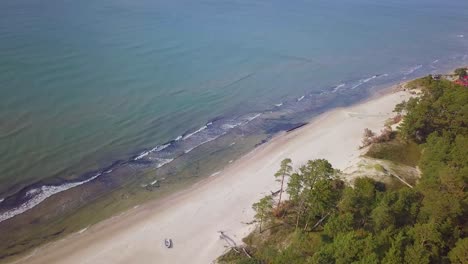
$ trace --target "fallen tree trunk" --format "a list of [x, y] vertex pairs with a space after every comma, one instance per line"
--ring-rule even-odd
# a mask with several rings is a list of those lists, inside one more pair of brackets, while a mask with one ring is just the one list
[[330, 211], [329, 213], [328, 213], [317, 222], [312, 228], [312, 230], [322, 223], [331, 213]]

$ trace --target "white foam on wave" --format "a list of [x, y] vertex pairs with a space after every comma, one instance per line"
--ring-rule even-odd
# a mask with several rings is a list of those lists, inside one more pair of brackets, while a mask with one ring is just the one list
[[413, 73], [419, 69], [423, 67], [424, 66], [420, 64], [418, 65], [417, 65], [413, 67], [412, 67], [403, 73], [406, 75], [409, 75]]
[[[221, 126], [220, 128], [225, 131], [219, 136], [221, 136], [227, 133], [227, 131], [242, 125], [245, 125], [254, 120], [262, 115], [262, 113], [254, 113], [256, 114], [251, 114], [241, 118], [241, 121], [239, 121], [235, 123], [226, 123], [222, 125]], [[282, 104], [282, 103], [279, 105], [275, 105], [277, 106], [281, 106]]]
[[359, 80], [358, 84], [354, 85], [351, 89], [354, 89], [370, 81], [379, 77], [378, 75], [372, 75], [374, 76], [365, 79]]
[[220, 171], [218, 171], [210, 175], [210, 177], [213, 177], [218, 175], [222, 172]]
[[175, 138], [175, 141], [180, 141], [183, 137], [182, 136], [177, 136], [179, 137]]
[[6, 198], [0, 198], [0, 203], [2, 203], [5, 199]]
[[[225, 131], [224, 132], [214, 137], [208, 139], [200, 143], [199, 144], [185, 150], [183, 154], [186, 154], [190, 152], [196, 148], [202, 145], [212, 141], [215, 140], [221, 136], [225, 135], [230, 130], [241, 125], [244, 125], [254, 120], [262, 115], [262, 113], [254, 113], [256, 114], [251, 114], [241, 119], [242, 121], [234, 123], [230, 123], [222, 124], [220, 128]], [[195, 134], [200, 132], [207, 128], [208, 126], [212, 125], [212, 122], [208, 122], [207, 125], [201, 128], [194, 132], [189, 134], [183, 138], [184, 140], [194, 135]]]
[[227, 123], [222, 125], [221, 128], [225, 130], [233, 129], [234, 128], [242, 124], [243, 123], [240, 122], [232, 124]]
[[280, 107], [284, 104], [282, 102], [274, 105], [277, 107]]
[[184, 151], [184, 154], [187, 154], [197, 147], [198, 147], [197, 145], [196, 147], [190, 148]]
[[154, 148], [149, 151], [151, 152], [157, 152], [161, 151], [165, 149], [171, 145], [170, 143], [163, 145], [154, 147]]
[[40, 189], [34, 188], [36, 189], [32, 189], [26, 192], [26, 196], [29, 197], [31, 197], [35, 195], [40, 192]]
[[169, 163], [173, 161], [174, 159], [172, 158], [170, 159], [158, 159], [158, 163], [156, 167], [156, 168], [160, 168]]
[[434, 74], [436, 73], [437, 67], [436, 65], [439, 61], [439, 59], [435, 59], [437, 60], [432, 61], [430, 65], [429, 65], [431, 69], [433, 69], [431, 73]]
[[379, 76], [375, 75], [373, 76], [363, 80], [363, 81], [361, 82], [366, 83], [378, 77]]
[[183, 136], [182, 140], [186, 140], [196, 134], [208, 128], [208, 126], [212, 125], [212, 122], [208, 123], [207, 125], [203, 126], [197, 130], [184, 136]]
[[133, 159], [136, 161], [141, 159], [145, 157], [151, 153], [156, 152], [157, 152], [161, 151], [170, 146], [170, 143], [163, 145], [159, 146], [159, 145], [148, 151], [145, 151], [141, 153], [136, 157]]
[[224, 133], [220, 135], [212, 138], [210, 138], [193, 147], [186, 150], [183, 152], [186, 154], [190, 152], [196, 148], [202, 145], [212, 141], [225, 134], [227, 133]]
[[149, 155], [149, 151], [145, 151], [143, 152], [138, 156], [134, 158], [135, 161], [143, 158], [148, 155]]
[[157, 183], [159, 181], [157, 179], [153, 181], [149, 184], [152, 185], [153, 185]]
[[456, 36], [459, 38], [464, 38], [464, 35], [462, 34]]
[[25, 194], [29, 197], [32, 196], [31, 198], [21, 205], [13, 209], [7, 211], [1, 214], [0, 215], [0, 223], [6, 220], [22, 213], [26, 211], [31, 209], [39, 204], [49, 197], [55, 194], [62, 192], [91, 181], [95, 179], [101, 175], [101, 173], [99, 173], [86, 180], [78, 182], [71, 183], [67, 183], [62, 185], [56, 186], [41, 186], [40, 188], [36, 188], [29, 191]]
[[304, 95], [300, 97], [296, 100], [299, 102], [301, 101], [306, 97]]
[[333, 89], [332, 93], [333, 91], [333, 93], [338, 91], [338, 90], [342, 88], [347, 84], [344, 83], [342, 83], [338, 85]]
[[87, 228], [84, 228], [77, 232], [79, 234], [81, 234], [88, 230], [89, 227], [85, 227]]
[[257, 113], [259, 114], [256, 114], [252, 116], [247, 118], [248, 122], [249, 122], [259, 117], [260, 115], [261, 117], [261, 113]]

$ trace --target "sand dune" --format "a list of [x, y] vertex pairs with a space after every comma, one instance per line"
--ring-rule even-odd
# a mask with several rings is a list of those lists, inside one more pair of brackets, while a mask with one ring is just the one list
[[[231, 164], [221, 172], [213, 175], [192, 187], [164, 199], [146, 204], [54, 243], [45, 246], [18, 263], [179, 263], [210, 263], [225, 251], [226, 242], [218, 237], [221, 229], [239, 245], [243, 236], [247, 235], [253, 226], [244, 224], [253, 220], [251, 205], [263, 196], [279, 188], [273, 176], [283, 158], [287, 157], [292, 158], [295, 168], [310, 159], [319, 158], [327, 158], [336, 168], [344, 169], [354, 163], [361, 153], [358, 149], [364, 128], [368, 128], [378, 131], [392, 114], [394, 105], [409, 97], [408, 93], [402, 91], [387, 94], [349, 108], [337, 109], [323, 114], [314, 119], [310, 124], [292, 132], [282, 134]], [[171, 237], [175, 246], [171, 249], [165, 248], [163, 241], [165, 237]]]

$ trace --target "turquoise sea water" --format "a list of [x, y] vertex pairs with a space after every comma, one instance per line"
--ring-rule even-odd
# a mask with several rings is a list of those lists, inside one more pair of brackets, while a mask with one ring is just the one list
[[[231, 127], [251, 119], [266, 109], [287, 106], [287, 102], [298, 102], [310, 94], [351, 89], [362, 89], [366, 86], [380, 85], [435, 72], [444, 72], [453, 67], [468, 63], [468, 0], [300, 0], [296, 1], [212, 0], [85, 0], [79, 1], [59, 0], [2, 0], [0, 4], [0, 201], [24, 187], [42, 180], [76, 178], [84, 173], [109, 166], [114, 160], [144, 157], [147, 150], [175, 139], [184, 140], [187, 151], [226, 132]], [[157, 163], [160, 167], [174, 157], [164, 154]], [[224, 120], [210, 131], [212, 120]], [[207, 132], [202, 136], [194, 134], [198, 130]]]

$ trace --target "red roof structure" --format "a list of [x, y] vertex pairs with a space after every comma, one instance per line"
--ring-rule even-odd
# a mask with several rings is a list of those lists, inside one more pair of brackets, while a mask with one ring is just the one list
[[460, 77], [459, 79], [455, 81], [455, 83], [463, 86], [468, 87], [468, 76], [463, 76], [465, 77]]

